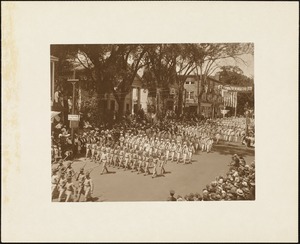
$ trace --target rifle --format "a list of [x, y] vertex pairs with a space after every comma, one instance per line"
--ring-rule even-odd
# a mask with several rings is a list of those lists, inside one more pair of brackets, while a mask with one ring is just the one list
[[[77, 199], [76, 201], [78, 202], [80, 199], [81, 194], [82, 194], [83, 185], [84, 184], [80, 185], [79, 186], [77, 189], [77, 197], [76, 195]], [[77, 181], [80, 174], [78, 174], [78, 176], [76, 180]], [[82, 167], [84, 168], [85, 167], [87, 163], [84, 163], [86, 164]], [[101, 166], [99, 165], [95, 167]], [[92, 170], [89, 172], [90, 173]]]
[[[77, 182], [80, 174], [80, 173], [78, 173], [78, 175], [76, 179]], [[87, 163], [87, 161], [82, 168], [84, 169]]]
[[[69, 156], [67, 156], [63, 159], [62, 160], [64, 163], [65, 159]], [[58, 165], [56, 169], [58, 169], [59, 166]]]
[[65, 161], [65, 159], [70, 155], [68, 155], [62, 160]]

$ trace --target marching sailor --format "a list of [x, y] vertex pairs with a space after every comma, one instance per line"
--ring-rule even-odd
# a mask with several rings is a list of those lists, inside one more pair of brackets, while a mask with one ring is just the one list
[[91, 198], [92, 193], [93, 195], [93, 188], [94, 188], [92, 179], [90, 177], [90, 173], [88, 172], [86, 172], [86, 176], [84, 182], [84, 187], [85, 197], [85, 201], [89, 201]]
[[59, 182], [59, 194], [58, 201], [60, 202], [62, 201], [62, 197], [65, 192], [66, 188], [65, 187], [67, 182], [64, 172], [62, 172], [61, 175]]
[[104, 172], [105, 169], [106, 173], [107, 173], [109, 172], [107, 168], [108, 158], [108, 153], [106, 148], [105, 148], [101, 156], [100, 162], [104, 163], [103, 164], [103, 167], [101, 173], [100, 172], [101, 176]]
[[68, 202], [73, 201], [73, 195], [75, 194], [76, 190], [76, 189], [72, 181], [72, 177], [70, 176], [67, 177], [67, 182], [65, 188], [66, 188], [66, 192], [65, 192], [67, 197], [66, 198], [65, 202]]
[[57, 169], [53, 169], [52, 171], [53, 173], [51, 178], [52, 188], [51, 186], [52, 194], [52, 198], [53, 200], [53, 196], [56, 189], [57, 191], [57, 186], [59, 181], [59, 177], [57, 173], [58, 170]]
[[186, 164], [186, 160], [188, 152], [188, 149], [186, 141], [184, 141], [183, 146], [181, 150], [182, 150], [182, 153], [183, 163]]
[[172, 140], [172, 143], [170, 147], [170, 152], [171, 160], [173, 163], [175, 154], [176, 149], [176, 145], [174, 140]]
[[84, 185], [85, 177], [84, 170], [85, 169], [81, 168], [79, 173], [76, 179], [77, 182], [78, 180], [78, 190], [77, 194], [78, 194], [76, 201], [79, 202], [81, 194], [84, 194]]

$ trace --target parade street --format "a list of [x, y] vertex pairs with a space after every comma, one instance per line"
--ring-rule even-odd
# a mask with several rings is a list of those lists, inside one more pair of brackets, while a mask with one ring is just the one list
[[[52, 172], [51, 179], [52, 201], [65, 202], [147, 201], [188, 201], [255, 200], [255, 120], [253, 62], [254, 47], [252, 43], [213, 43], [167, 44], [139, 44], [51, 45], [51, 80], [51, 156]], [[236, 58], [249, 60], [249, 69], [235, 63]]]
[[[184, 165], [182, 163], [178, 164], [174, 162], [168, 162], [165, 167], [167, 172], [164, 176], [159, 176], [156, 178], [151, 178], [151, 175], [145, 176], [129, 170], [120, 169], [109, 167], [110, 174], [99, 175], [103, 166], [93, 162], [89, 159], [81, 158], [75, 160], [72, 166], [77, 173], [84, 164], [86, 170], [91, 170], [91, 177], [94, 183], [93, 201], [97, 202], [114, 201], [166, 201], [170, 190], [174, 190], [176, 196], [179, 195], [183, 197], [191, 193], [202, 193], [203, 188], [218, 176], [225, 176], [229, 168], [228, 164], [230, 163], [232, 155], [236, 153], [244, 157], [247, 163], [251, 163], [254, 159], [254, 149], [245, 147], [239, 143], [233, 143], [223, 142], [215, 145], [213, 151], [209, 153], [201, 152], [193, 156], [193, 163]], [[82, 196], [80, 201], [84, 201], [84, 196]], [[52, 201], [57, 201], [57, 198]]]

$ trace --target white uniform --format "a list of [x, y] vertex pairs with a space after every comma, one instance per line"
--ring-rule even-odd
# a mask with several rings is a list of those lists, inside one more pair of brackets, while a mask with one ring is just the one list
[[60, 202], [62, 199], [63, 194], [64, 194], [66, 189], [65, 186], [67, 181], [65, 177], [62, 177], [59, 182], [59, 196], [58, 201]]
[[52, 188], [51, 186], [52, 192], [52, 196], [54, 192], [57, 188], [59, 178], [58, 175], [57, 176], [56, 174], [51, 177]]
[[67, 196], [65, 201], [68, 202], [73, 201], [73, 196], [75, 193], [75, 187], [73, 183], [71, 182], [67, 182], [66, 185], [66, 196]]
[[91, 179], [85, 178], [84, 183], [84, 184], [85, 200], [88, 201], [90, 199], [91, 195], [93, 192], [93, 183]]

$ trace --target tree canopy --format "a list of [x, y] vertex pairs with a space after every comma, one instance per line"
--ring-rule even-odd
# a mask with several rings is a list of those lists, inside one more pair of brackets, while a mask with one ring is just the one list
[[88, 79], [90, 86], [88, 87], [100, 97], [107, 93], [113, 94], [119, 106], [118, 115], [123, 116], [125, 96], [131, 91], [133, 82], [139, 71], [143, 70], [143, 83], [144, 87], [154, 90], [157, 88], [162, 88], [166, 90], [172, 85], [176, 85], [178, 89], [178, 110], [181, 114], [183, 99], [183, 89], [184, 83], [189, 75], [196, 74], [200, 77], [200, 98], [204, 91], [204, 87], [210, 85], [207, 78], [218, 69], [220, 70], [225, 83], [229, 81], [238, 83], [248, 81], [245, 77], [241, 80], [242, 74], [236, 67], [224, 66], [220, 67], [220, 61], [226, 59], [241, 59], [240, 55], [247, 53], [253, 53], [253, 43], [202, 43], [200, 44], [91, 44], [69, 45], [51, 45], [51, 54], [59, 58], [58, 72], [62, 74], [76, 68], [83, 69]]

